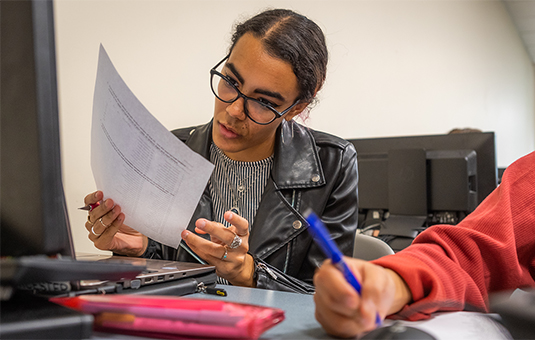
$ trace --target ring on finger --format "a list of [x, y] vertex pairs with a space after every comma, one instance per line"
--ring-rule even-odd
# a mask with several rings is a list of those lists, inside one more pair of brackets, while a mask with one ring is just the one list
[[239, 247], [242, 243], [242, 239], [236, 234], [234, 234], [235, 236], [230, 245], [229, 246], [230, 249], [235, 249]]
[[228, 250], [226, 246], [225, 249], [224, 247], [225, 251], [222, 257], [221, 256], [221, 260], [222, 260], [226, 259], [228, 254]]
[[110, 225], [103, 224], [105, 223], [103, 221], [101, 217], [99, 220], [99, 222], [106, 228], [108, 228]]
[[91, 229], [91, 233], [96, 236], [98, 237], [102, 234], [100, 233], [96, 233], [94, 230], [94, 225]]
[[93, 226], [95, 222], [93, 222], [90, 220], [90, 216], [88, 214], [87, 218], [87, 222], [92, 226]]

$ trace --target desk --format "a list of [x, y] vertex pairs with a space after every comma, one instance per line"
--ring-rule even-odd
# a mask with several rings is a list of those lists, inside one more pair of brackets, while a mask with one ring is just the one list
[[[315, 307], [312, 296], [308, 295], [285, 292], [230, 286], [221, 286], [228, 292], [228, 296], [224, 297], [199, 293], [185, 296], [184, 297], [213, 299], [275, 307], [285, 310], [285, 320], [264, 333], [260, 339], [333, 339], [322, 328], [314, 316]], [[490, 340], [511, 339], [510, 334], [492, 318], [485, 314], [465, 312], [447, 313], [438, 315], [430, 320], [415, 322], [403, 322], [408, 325], [418, 327], [432, 334], [438, 339], [473, 340]], [[92, 339], [147, 339], [145, 338], [94, 332]], [[391, 321], [387, 320], [384, 324], [388, 325]]]
[[324, 339], [329, 337], [316, 320], [314, 316], [315, 307], [312, 295], [301, 294], [286, 292], [230, 286], [224, 286], [229, 296], [225, 297], [203, 294], [195, 294], [190, 296], [195, 297], [205, 297], [215, 299], [244, 303], [248, 303], [271, 307], [282, 308], [285, 312], [285, 320], [267, 331], [262, 335], [261, 339]]

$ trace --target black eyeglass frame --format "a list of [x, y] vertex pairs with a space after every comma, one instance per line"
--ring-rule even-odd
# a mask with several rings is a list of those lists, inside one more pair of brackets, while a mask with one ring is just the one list
[[[230, 57], [230, 54], [229, 54], [219, 62], [210, 70], [210, 81], [211, 89], [214, 95], [221, 101], [229, 104], [234, 102], [240, 98], [244, 98], [244, 111], [247, 117], [257, 124], [262, 125], [266, 125], [270, 124], [277, 119], [281, 117], [288, 112], [300, 102], [299, 98], [288, 108], [281, 112], [278, 111], [270, 105], [262, 102], [254, 98], [249, 97], [243, 94], [231, 81], [228, 77], [222, 74], [216, 70], [220, 65]], [[270, 110], [274, 113], [274, 117], [268, 122], [262, 123], [255, 120], [251, 117], [247, 109], [246, 102], [249, 100], [253, 101]], [[237, 97], [230, 101], [224, 100], [217, 95], [215, 88], [214, 90], [213, 79], [214, 75], [217, 75], [227, 82], [237, 93]]]

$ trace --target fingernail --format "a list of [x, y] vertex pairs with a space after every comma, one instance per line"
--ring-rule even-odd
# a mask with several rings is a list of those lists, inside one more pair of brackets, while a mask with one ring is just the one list
[[229, 222], [231, 222], [231, 221], [233, 218], [235, 214], [236, 213], [233, 210], [225, 212], [224, 217], [225, 220]]
[[204, 229], [206, 225], [206, 221], [204, 220], [198, 220], [196, 227], [202, 230], [204, 230]]
[[182, 238], [185, 239], [189, 236], [190, 232], [188, 230], [184, 230], [182, 233]]

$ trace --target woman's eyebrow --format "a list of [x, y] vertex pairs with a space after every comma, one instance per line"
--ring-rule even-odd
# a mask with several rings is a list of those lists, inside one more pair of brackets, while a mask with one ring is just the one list
[[225, 66], [228, 67], [238, 80], [241, 83], [245, 82], [244, 81], [243, 77], [241, 75], [237, 70], [233, 64], [229, 62], [227, 62]]
[[[255, 93], [263, 94], [282, 101], [285, 101], [285, 99], [280, 93], [262, 89], [255, 89]], [[244, 80], [240, 73], [237, 70], [233, 63], [231, 63], [227, 62], [226, 65], [238, 80], [239, 82], [243, 84]]]
[[284, 102], [285, 100], [283, 96], [279, 93], [261, 89], [255, 89], [255, 93], [263, 94], [269, 96], [273, 98], [278, 99]]

